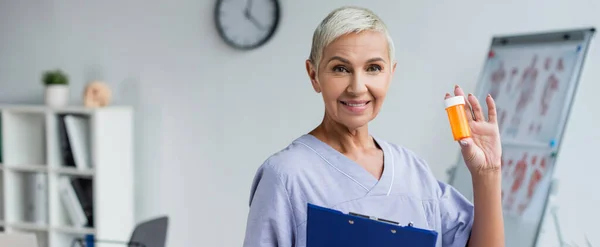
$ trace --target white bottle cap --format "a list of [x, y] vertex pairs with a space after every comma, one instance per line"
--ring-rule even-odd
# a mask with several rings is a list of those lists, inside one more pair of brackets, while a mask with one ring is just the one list
[[445, 105], [446, 108], [457, 105], [462, 104], [464, 105], [465, 104], [465, 100], [463, 96], [455, 96], [450, 98], [449, 98], [444, 101]]

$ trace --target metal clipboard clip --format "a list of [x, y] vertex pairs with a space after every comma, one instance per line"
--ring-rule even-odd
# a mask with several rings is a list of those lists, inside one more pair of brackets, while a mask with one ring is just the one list
[[[387, 223], [396, 225], [400, 225], [400, 223], [398, 222], [386, 219], [373, 216], [370, 216], [353, 212], [349, 212], [349, 215], [356, 216], [369, 219]], [[407, 225], [407, 226], [412, 227], [414, 226], [413, 222], [409, 222]]]

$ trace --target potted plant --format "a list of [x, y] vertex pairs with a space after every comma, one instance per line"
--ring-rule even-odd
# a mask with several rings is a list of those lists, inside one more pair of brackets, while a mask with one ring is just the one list
[[45, 86], [45, 101], [46, 105], [53, 107], [61, 107], [67, 105], [69, 100], [69, 83], [67, 75], [59, 69], [50, 71], [46, 71], [43, 75], [42, 81]]

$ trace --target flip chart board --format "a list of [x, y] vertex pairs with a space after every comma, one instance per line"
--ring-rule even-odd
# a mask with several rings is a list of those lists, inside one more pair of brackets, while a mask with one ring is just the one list
[[[569, 114], [590, 41], [596, 31], [592, 28], [500, 36], [493, 37], [477, 87], [475, 95], [484, 106], [486, 116], [485, 98], [489, 93], [495, 99], [503, 148], [502, 165], [502, 199], [505, 224], [506, 246], [524, 246], [529, 247], [535, 244], [546, 207], [555, 165], [555, 159], [559, 153], [562, 136]], [[459, 159], [449, 182], [453, 186], [469, 199], [473, 197], [471, 176], [459, 152]]]

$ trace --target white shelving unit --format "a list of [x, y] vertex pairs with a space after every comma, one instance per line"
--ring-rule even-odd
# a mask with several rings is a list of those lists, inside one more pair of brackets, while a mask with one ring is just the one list
[[[40, 247], [70, 247], [74, 238], [92, 234], [99, 239], [127, 241], [135, 225], [134, 219], [133, 164], [133, 109], [125, 106], [117, 106], [94, 109], [78, 107], [53, 108], [35, 105], [0, 105], [1, 119], [1, 148], [2, 159], [0, 163], [0, 228], [8, 232], [33, 232], [37, 234]], [[61, 150], [59, 126], [59, 117], [63, 114], [75, 114], [89, 119], [89, 149], [91, 168], [87, 169], [65, 166]], [[92, 179], [94, 226], [77, 226], [72, 223], [59, 193], [59, 180], [63, 177]], [[32, 193], [34, 185], [41, 182], [44, 193]]]

